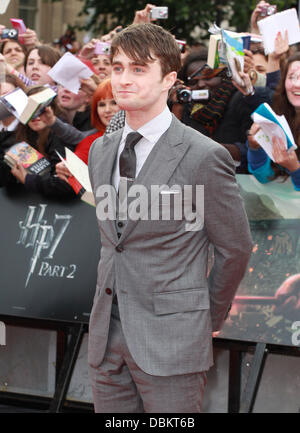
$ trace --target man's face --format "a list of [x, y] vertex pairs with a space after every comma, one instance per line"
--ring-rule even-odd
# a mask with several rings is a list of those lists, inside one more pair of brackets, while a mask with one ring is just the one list
[[71, 92], [65, 88], [59, 85], [58, 90], [58, 97], [57, 95], [59, 106], [62, 108], [68, 110], [78, 110], [84, 106], [88, 103], [88, 97], [86, 93], [80, 90], [79, 89], [78, 94], [75, 94]]
[[174, 83], [176, 78], [176, 72], [171, 72], [162, 78], [161, 66], [159, 60], [153, 56], [154, 62], [149, 63], [137, 62], [127, 56], [123, 50], [119, 48], [119, 52], [114, 57], [112, 63], [112, 71], [111, 80], [114, 97], [120, 108], [127, 111], [134, 111], [138, 110], [151, 115], [159, 114], [164, 107], [167, 99], [168, 91]]

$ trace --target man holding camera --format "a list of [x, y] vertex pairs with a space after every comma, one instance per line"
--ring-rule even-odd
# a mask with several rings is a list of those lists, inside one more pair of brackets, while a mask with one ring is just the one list
[[248, 173], [246, 157], [247, 151], [245, 144], [246, 140], [246, 133], [249, 129], [252, 121], [251, 116], [252, 110], [245, 102], [242, 95], [237, 90], [228, 74], [227, 68], [221, 65], [217, 68], [213, 69], [206, 64], [207, 56], [207, 50], [202, 49], [200, 50], [195, 50], [187, 56], [180, 75], [181, 81], [176, 83], [170, 93], [168, 104], [171, 110], [177, 118], [187, 125], [213, 139], [227, 148], [235, 162], [237, 173]]
[[[89, 154], [89, 171], [94, 193], [102, 246], [96, 291], [90, 320], [88, 358], [91, 369], [95, 411], [105, 413], [121, 412], [178, 413], [200, 412], [206, 381], [206, 372], [212, 364], [212, 332], [221, 328], [237, 288], [243, 276], [251, 253], [252, 245], [248, 222], [235, 179], [233, 162], [228, 152], [223, 147], [178, 121], [170, 112], [166, 104], [170, 88], [174, 85], [180, 65], [180, 51], [172, 35], [159, 26], [148, 23], [129, 26], [113, 39], [111, 49], [112, 73], [111, 80], [115, 100], [126, 113], [125, 128], [94, 141]], [[158, 218], [143, 214], [140, 218], [133, 218], [133, 191], [138, 189], [150, 194], [138, 203], [144, 211], [157, 211]], [[173, 213], [189, 205], [194, 212], [192, 220], [186, 215], [175, 218]], [[207, 277], [208, 250], [210, 244], [214, 246], [214, 265]], [[110, 216], [103, 214], [103, 200], [116, 211]], [[178, 189], [190, 186], [192, 194], [183, 196]], [[159, 185], [159, 198], [152, 200], [151, 192]], [[203, 203], [196, 192], [203, 187], [204, 191]], [[166, 206], [171, 214], [165, 219]], [[107, 188], [109, 195], [102, 193]]]

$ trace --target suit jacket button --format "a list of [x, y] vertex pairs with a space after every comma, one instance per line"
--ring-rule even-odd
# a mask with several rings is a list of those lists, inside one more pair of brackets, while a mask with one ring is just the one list
[[121, 253], [121, 251], [122, 253], [124, 249], [123, 245], [119, 244], [121, 245], [119, 245], [116, 247], [116, 251]]
[[105, 290], [106, 294], [111, 295], [112, 294], [112, 290], [110, 288], [106, 288]]
[[118, 227], [122, 228], [120, 227], [123, 227], [124, 223], [122, 222], [118, 222], [117, 226], [118, 224]]

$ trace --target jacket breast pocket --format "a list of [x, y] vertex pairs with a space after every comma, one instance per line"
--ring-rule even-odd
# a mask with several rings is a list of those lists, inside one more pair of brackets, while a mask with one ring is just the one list
[[153, 298], [154, 308], [154, 312], [156, 315], [160, 315], [183, 312], [188, 312], [200, 310], [204, 310], [209, 309], [209, 299], [208, 290], [205, 288], [195, 288], [193, 289], [187, 289], [176, 291], [171, 291], [158, 293], [154, 293]]

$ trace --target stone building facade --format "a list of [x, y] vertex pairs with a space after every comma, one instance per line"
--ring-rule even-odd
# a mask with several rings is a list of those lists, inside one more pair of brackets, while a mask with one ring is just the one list
[[[41, 41], [49, 43], [58, 38], [63, 34], [69, 25], [84, 25], [87, 19], [87, 16], [79, 17], [78, 15], [83, 6], [83, 2], [79, 0], [11, 0], [5, 14], [0, 15], [0, 24], [4, 24], [7, 28], [11, 28], [9, 18], [22, 18], [26, 26], [36, 31], [38, 36]], [[85, 32], [76, 31], [78, 40], [82, 42], [82, 41], [85, 36]]]

